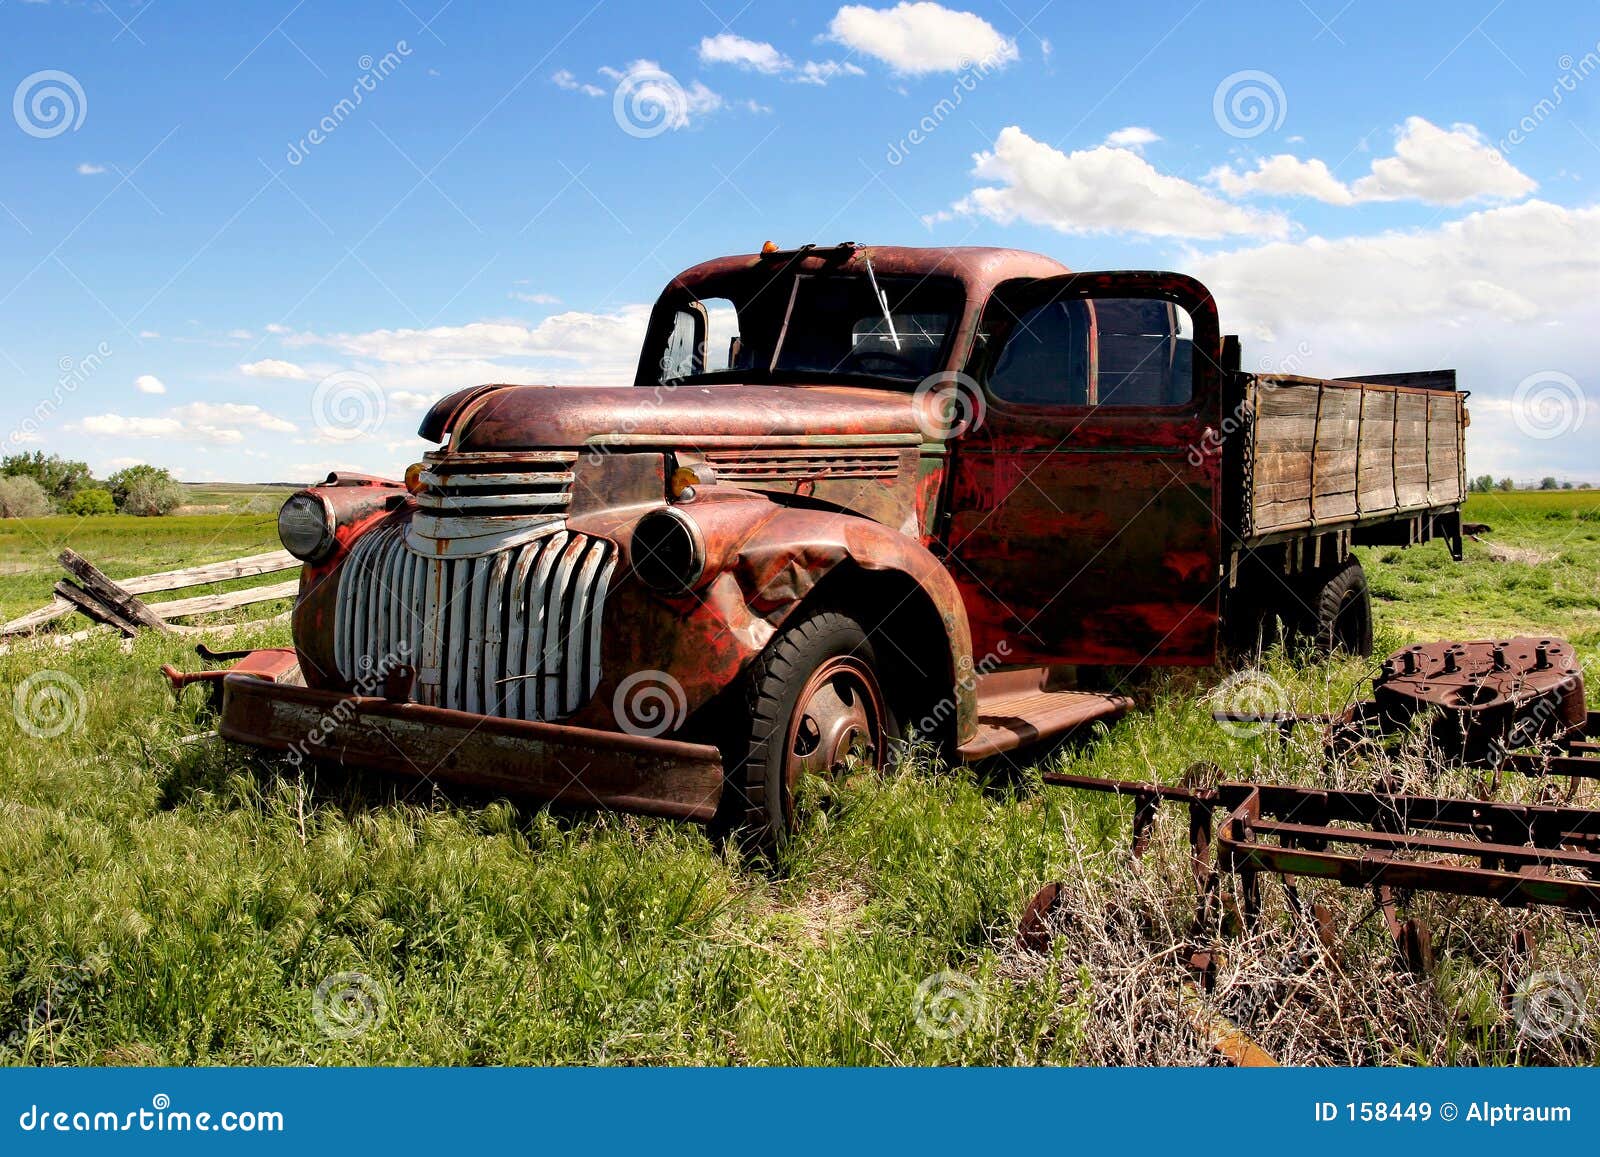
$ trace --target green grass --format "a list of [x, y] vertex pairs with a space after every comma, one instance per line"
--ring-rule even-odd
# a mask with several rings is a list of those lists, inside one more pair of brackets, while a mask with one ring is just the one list
[[[194, 666], [183, 642], [142, 637], [128, 653], [109, 637], [67, 652], [0, 655], [2, 701], [41, 670], [82, 694], [80, 724], [51, 739], [31, 738], [10, 710], [0, 715], [0, 1061], [36, 1064], [669, 1063], [982, 1064], [1083, 1063], [1105, 1056], [1104, 1026], [1118, 981], [1069, 942], [1047, 961], [1019, 961], [1010, 940], [1022, 903], [1042, 881], [1091, 875], [1112, 887], [1135, 874], [1126, 859], [1127, 807], [1112, 798], [998, 785], [920, 764], [847, 783], [809, 825], [780, 873], [742, 866], [691, 826], [610, 816], [562, 817], [525, 806], [360, 774], [308, 773], [212, 741], [180, 742], [215, 725], [196, 690], [176, 709], [156, 669], [163, 660]], [[1439, 543], [1407, 552], [1367, 551], [1383, 649], [1430, 636], [1499, 634], [1523, 624], [1573, 637], [1589, 660], [1600, 652], [1600, 523], [1583, 518], [1600, 500], [1568, 494], [1476, 498], [1467, 516], [1495, 527], [1456, 567]], [[1195, 759], [1211, 759], [1241, 774], [1306, 779], [1318, 774], [1308, 746], [1225, 733], [1195, 698], [1219, 679], [1216, 672], [1166, 672], [1135, 683], [1142, 710], [1060, 760], [1073, 771], [1175, 780]], [[1525, 1060], [1505, 1046], [1494, 991], [1504, 944], [1449, 923], [1437, 935], [1444, 965], [1421, 987], [1394, 979], [1359, 894], [1346, 909], [1382, 984], [1424, 994], [1435, 1021], [1352, 1030], [1379, 1060]], [[270, 520], [194, 518], [86, 527], [74, 546], [124, 575], [272, 548]], [[1371, 671], [1348, 659], [1298, 669], [1277, 655], [1268, 664], [1300, 709], [1327, 710], [1360, 695]], [[1593, 932], [1545, 919], [1541, 963], [1593, 975]], [[49, 570], [51, 534], [70, 530], [52, 519], [19, 532], [0, 522], [0, 557]], [[346, 1033], [317, 1008], [329, 985], [361, 995], [349, 1009], [374, 1014], [366, 1032]], [[1152, 856], [1183, 871], [1182, 815], [1164, 816]], [[925, 1031], [930, 993], [945, 993], [962, 1032]], [[233, 640], [243, 645], [284, 645], [283, 627]], [[1492, 561], [1490, 548], [1533, 551], [1547, 561]]]
[[[117, 515], [80, 518], [67, 516], [22, 520], [0, 520], [0, 621], [9, 620], [51, 601], [54, 584], [65, 576], [57, 560], [63, 548], [73, 548], [115, 580], [281, 549], [274, 513], [207, 514], [146, 518]], [[151, 596], [151, 600], [193, 596], [284, 580], [281, 574]]]

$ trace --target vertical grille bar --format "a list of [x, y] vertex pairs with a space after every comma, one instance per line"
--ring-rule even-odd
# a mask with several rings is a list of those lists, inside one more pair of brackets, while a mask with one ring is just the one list
[[609, 540], [563, 531], [487, 556], [444, 559], [415, 555], [406, 545], [402, 528], [388, 527], [364, 536], [353, 548], [340, 574], [334, 629], [336, 666], [347, 685], [377, 694], [377, 672], [404, 661], [418, 668], [415, 696], [419, 702], [475, 713], [532, 720], [560, 719], [579, 709], [595, 691], [601, 676], [601, 619], [618, 556]]

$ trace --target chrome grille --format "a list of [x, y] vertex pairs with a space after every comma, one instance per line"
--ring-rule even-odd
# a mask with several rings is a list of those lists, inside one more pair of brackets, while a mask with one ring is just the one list
[[554, 531], [562, 525], [570, 505], [576, 452], [541, 452], [525, 455], [456, 455], [442, 452], [426, 455], [416, 513], [408, 531], [408, 541], [416, 552], [442, 557], [471, 557], [489, 554]]
[[382, 673], [400, 664], [416, 668], [415, 700], [428, 705], [523, 720], [554, 720], [572, 714], [592, 696], [600, 680], [600, 630], [605, 600], [618, 559], [614, 545], [605, 539], [558, 529], [520, 546], [481, 557], [439, 558], [414, 554], [399, 528], [384, 528], [361, 537], [342, 568], [335, 623], [335, 663], [345, 684], [376, 694], [381, 690]]

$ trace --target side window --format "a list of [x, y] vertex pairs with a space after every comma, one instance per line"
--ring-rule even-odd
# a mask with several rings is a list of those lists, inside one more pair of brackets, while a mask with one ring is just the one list
[[998, 400], [1028, 405], [1067, 406], [1178, 406], [1190, 401], [1193, 394], [1193, 331], [1187, 312], [1163, 300], [1148, 298], [1094, 298], [1056, 300], [1027, 309], [1009, 336], [989, 377], [989, 389]]
[[667, 334], [659, 362], [661, 383], [666, 384], [699, 374], [718, 372], [733, 368], [746, 368], [747, 361], [741, 359], [738, 314], [731, 301], [715, 298], [696, 302], [676, 312], [671, 330]]
[[660, 380], [664, 383], [684, 378], [698, 372], [699, 349], [698, 344], [700, 321], [698, 314], [688, 309], [679, 309], [675, 316], [673, 326], [667, 337], [665, 348], [660, 360], [661, 370]]
[[1163, 406], [1184, 404], [1192, 398], [1192, 329], [1187, 312], [1165, 301], [1148, 299], [1095, 299], [1092, 304], [1095, 313], [1098, 359], [1096, 403], [1103, 406]]
[[1000, 400], [1031, 405], [1083, 405], [1089, 402], [1089, 348], [1091, 325], [1089, 309], [1083, 301], [1075, 299], [1049, 302], [1024, 312], [1009, 337], [989, 378], [990, 391]]

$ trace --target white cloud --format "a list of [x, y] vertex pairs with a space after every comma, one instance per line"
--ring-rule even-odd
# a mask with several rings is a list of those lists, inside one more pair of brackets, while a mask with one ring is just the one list
[[137, 336], [141, 339], [157, 339], [161, 336], [159, 332], [151, 330], [141, 330]]
[[[384, 329], [365, 332], [324, 335], [304, 334], [285, 339], [288, 345], [327, 345], [351, 356], [398, 364], [422, 364], [445, 361], [494, 361], [502, 359], [535, 359], [589, 365], [634, 365], [650, 308], [640, 303], [609, 314], [569, 311], [547, 317], [532, 327], [511, 321], [490, 321], [425, 329]], [[393, 384], [386, 375], [385, 386]]]
[[976, 14], [948, 9], [929, 0], [919, 0], [880, 10], [858, 5], [841, 6], [829, 25], [830, 38], [863, 54], [883, 61], [898, 73], [914, 75], [960, 71], [983, 60], [996, 67], [1018, 59], [1017, 45]]
[[1112, 132], [1105, 140], [1104, 145], [1115, 148], [1127, 148], [1139, 151], [1143, 146], [1161, 140], [1160, 136], [1147, 127], [1137, 126], [1130, 126]]
[[1339, 181], [1322, 160], [1302, 160], [1286, 153], [1259, 160], [1254, 170], [1242, 172], [1223, 166], [1211, 171], [1206, 178], [1231, 197], [1259, 194], [1309, 197], [1335, 205], [1413, 199], [1436, 205], [1458, 205], [1473, 201], [1516, 200], [1536, 190], [1537, 183], [1506, 160], [1473, 125], [1457, 123], [1447, 130], [1415, 115], [1396, 129], [1395, 154], [1372, 160], [1368, 174], [1349, 184]]
[[769, 43], [751, 40], [731, 33], [702, 38], [697, 49], [700, 62], [709, 65], [731, 65], [747, 71], [776, 76], [798, 83], [824, 85], [839, 76], [864, 76], [864, 70], [851, 62], [806, 60], [798, 64]]
[[688, 127], [694, 119], [717, 111], [724, 106], [723, 98], [697, 79], [686, 86], [652, 60], [642, 58], [629, 63], [623, 70], [604, 66], [599, 70], [602, 75], [615, 82], [620, 97], [625, 97], [629, 109], [653, 125], [656, 117], [664, 117], [667, 128], [678, 129]]
[[139, 392], [149, 395], [162, 395], [166, 393], [167, 389], [164, 383], [153, 375], [146, 374], [135, 378], [135, 387]]
[[559, 87], [568, 91], [577, 91], [589, 96], [598, 97], [606, 95], [606, 90], [596, 85], [586, 82], [580, 82], [570, 70], [563, 69], [553, 74], [551, 80]]
[[295, 432], [296, 426], [254, 405], [198, 402], [176, 408], [159, 417], [128, 416], [112, 413], [89, 416], [68, 429], [99, 436], [126, 439], [158, 439], [166, 441], [185, 441], [233, 446], [246, 441], [245, 429], [279, 433]]
[[1514, 167], [1470, 124], [1456, 124], [1446, 131], [1415, 115], [1398, 130], [1394, 156], [1373, 161], [1371, 174], [1355, 182], [1352, 188], [1357, 198], [1371, 200], [1415, 198], [1435, 204], [1458, 204], [1477, 199], [1511, 199], [1528, 195], [1538, 185]]
[[90, 176], [103, 174], [107, 171], [105, 166], [100, 164], [89, 162], [83, 162], [76, 167], [76, 171], [79, 175]]
[[1281, 154], [1260, 159], [1255, 170], [1242, 173], [1221, 165], [1208, 173], [1206, 179], [1232, 198], [1257, 194], [1309, 197], [1332, 204], [1346, 205], [1353, 203], [1355, 198], [1348, 186], [1338, 180], [1320, 158], [1305, 161], [1288, 154]]
[[287, 361], [276, 359], [265, 359], [256, 362], [240, 364], [239, 368], [245, 376], [263, 378], [300, 381], [310, 380], [311, 374], [303, 367]]
[[768, 74], [782, 72], [791, 66], [791, 62], [770, 43], [751, 40], [732, 33], [724, 33], [703, 38], [697, 48], [700, 62], [708, 64], [732, 64], [742, 69]]
[[211, 428], [223, 425], [248, 427], [272, 432], [287, 433], [295, 432], [296, 426], [254, 404], [195, 402], [173, 409], [170, 415], [182, 422], [200, 428]]
[[509, 295], [512, 299], [529, 304], [540, 305], [551, 305], [560, 304], [561, 299], [555, 295], [541, 292], [512, 291]]
[[798, 65], [790, 76], [795, 82], [822, 86], [839, 76], [864, 76], [866, 71], [849, 61], [838, 61], [830, 59], [823, 62], [808, 60]]
[[1246, 334], [1244, 369], [1274, 368], [1297, 350], [1295, 372], [1337, 375], [1447, 367], [1458, 368], [1460, 387], [1473, 391], [1474, 423], [1467, 436], [1469, 470], [1537, 476], [1550, 472], [1595, 477], [1590, 430], [1539, 443], [1519, 435], [1509, 401], [1518, 382], [1541, 371], [1561, 371], [1580, 382], [1598, 406], [1592, 367], [1592, 335], [1600, 325], [1600, 205], [1571, 209], [1535, 200], [1476, 212], [1436, 227], [1334, 239], [1315, 237], [1193, 257], [1183, 265], [1214, 291], [1225, 330]]
[[[107, 437], [176, 439], [185, 437], [187, 433], [182, 423], [173, 418], [130, 417], [112, 413], [85, 417], [77, 427], [87, 433]], [[218, 432], [223, 436], [214, 440], [239, 442], [243, 440], [243, 434], [236, 430]]]
[[976, 154], [973, 177], [996, 184], [978, 187], [952, 207], [955, 213], [980, 215], [1004, 224], [1020, 220], [1070, 233], [1123, 232], [1206, 239], [1236, 235], [1285, 237], [1290, 223], [1280, 215], [1262, 213], [1232, 205], [1188, 181], [1158, 172], [1147, 160], [1130, 150], [1102, 146], [1066, 154], [1029, 136], [1012, 125], [1001, 131], [993, 151]]

